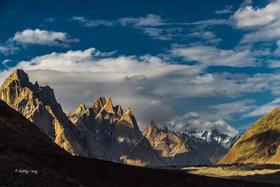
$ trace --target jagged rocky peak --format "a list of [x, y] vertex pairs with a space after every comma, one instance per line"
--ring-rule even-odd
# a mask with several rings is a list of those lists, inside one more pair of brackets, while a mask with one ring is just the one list
[[18, 81], [22, 84], [28, 84], [30, 82], [27, 73], [26, 73], [21, 69], [17, 69], [11, 73], [9, 77], [5, 80], [4, 84], [8, 84], [6, 83], [14, 81]]
[[122, 116], [123, 114], [123, 110], [121, 106], [120, 105], [116, 105], [115, 107], [114, 105], [114, 110], [116, 115], [118, 116]]
[[123, 124], [127, 126], [128, 127], [133, 128], [137, 128], [137, 129], [139, 128], [136, 120], [133, 114], [132, 109], [131, 107], [128, 107], [121, 117], [118, 123], [119, 124]]
[[97, 111], [99, 112], [104, 108], [105, 104], [106, 106], [109, 111], [112, 107], [113, 109], [113, 106], [111, 98], [107, 96], [103, 96], [105, 97], [100, 97], [92, 104], [91, 108], [92, 108]]
[[86, 113], [87, 109], [87, 106], [86, 105], [82, 103], [82, 105], [81, 103], [75, 111], [76, 114], [82, 114]]
[[85, 156], [86, 154], [79, 143], [78, 138], [78, 131], [74, 127], [74, 126], [66, 116], [62, 109], [60, 105], [56, 100], [54, 92], [49, 86], [41, 86], [37, 83], [34, 84], [30, 82], [27, 74], [22, 69], [18, 69], [13, 72], [10, 75], [4, 82], [1, 86], [0, 92], [2, 101], [4, 101], [13, 108], [21, 113], [29, 120], [35, 124], [43, 132], [51, 139], [61, 147], [70, 153], [76, 155]]
[[28, 91], [33, 89], [33, 84], [29, 82], [29, 80], [28, 76], [23, 70], [19, 69], [17, 69], [9, 75], [9, 76], [4, 82], [1, 86], [0, 90], [1, 92], [1, 99], [5, 101], [10, 105], [12, 105], [16, 102], [15, 100], [23, 94], [24, 95], [28, 95]]
[[144, 134], [156, 136], [154, 135], [158, 134], [159, 129], [158, 128], [154, 121], [152, 119], [151, 121], [145, 129], [144, 132]]

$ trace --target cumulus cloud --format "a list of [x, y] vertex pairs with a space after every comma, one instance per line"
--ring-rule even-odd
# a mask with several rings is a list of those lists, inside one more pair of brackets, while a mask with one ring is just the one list
[[254, 66], [256, 65], [255, 60], [251, 53], [252, 52], [248, 49], [244, 50], [226, 50], [208, 46], [197, 45], [199, 46], [179, 47], [181, 46], [174, 47], [171, 51], [171, 53], [175, 56], [183, 57], [185, 60], [190, 61], [195, 61], [200, 63], [204, 66], [224, 66], [241, 67]]
[[16, 33], [12, 39], [12, 41], [13, 41], [24, 44], [33, 44], [40, 45], [59, 46], [68, 46], [70, 42], [71, 43], [80, 41], [77, 39], [71, 39], [67, 33], [61, 32], [55, 32], [46, 30], [34, 29], [36, 30], [28, 29], [27, 29], [20, 32], [16, 32]]
[[236, 24], [237, 27], [242, 28], [252, 28], [264, 26], [273, 22], [279, 19], [280, 17], [280, 1], [278, 0], [274, 0], [266, 6], [262, 8], [255, 8], [251, 6], [253, 5], [247, 5], [242, 7], [238, 10], [235, 13], [232, 18], [235, 20]]

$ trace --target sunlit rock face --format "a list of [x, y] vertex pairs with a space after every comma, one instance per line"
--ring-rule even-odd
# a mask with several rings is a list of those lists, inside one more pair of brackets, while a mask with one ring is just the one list
[[145, 130], [144, 133], [145, 136], [148, 140], [151, 145], [158, 153], [161, 156], [165, 166], [177, 166], [177, 167], [189, 165], [209, 164], [211, 163], [207, 158], [202, 155], [194, 148], [190, 148], [183, 137], [178, 134], [167, 129], [168, 128], [162, 129], [158, 128], [154, 122], [152, 121]]
[[262, 118], [249, 128], [245, 134], [240, 137], [240, 138], [220, 162], [221, 164], [244, 163], [269, 164], [279, 164], [280, 162], [280, 107], [276, 107], [273, 111]]
[[19, 69], [11, 73], [11, 74], [4, 82], [1, 86], [0, 91], [1, 99], [7, 103], [10, 106], [20, 112], [28, 119], [34, 123], [43, 132], [58, 145], [73, 155], [86, 156], [103, 157], [104, 155], [102, 151], [97, 151], [93, 154], [90, 154], [86, 145], [83, 144], [83, 138], [79, 131], [67, 117], [63, 111], [60, 105], [56, 100], [54, 92], [50, 87], [46, 86], [40, 86], [37, 82], [33, 85], [29, 80], [28, 75], [22, 70]]
[[124, 111], [119, 105], [114, 106], [110, 97], [99, 97], [92, 105], [87, 107], [83, 104], [78, 107], [75, 112], [68, 114], [69, 119], [80, 129], [85, 136], [89, 136], [94, 137], [94, 141], [96, 142], [104, 148], [112, 161], [125, 163], [130, 165], [151, 166], [158, 166], [162, 164], [160, 158], [157, 154], [152, 148], [147, 140], [142, 134], [139, 128], [135, 118], [130, 108]]

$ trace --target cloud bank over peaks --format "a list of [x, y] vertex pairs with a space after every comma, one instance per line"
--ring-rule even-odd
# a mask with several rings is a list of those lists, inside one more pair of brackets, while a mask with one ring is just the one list
[[216, 130], [221, 133], [228, 135], [232, 137], [236, 136], [239, 132], [231, 126], [225, 121], [221, 119], [215, 121], [211, 121], [205, 120], [202, 118], [204, 117], [199, 114], [194, 112], [193, 112], [183, 115], [185, 116], [178, 117], [174, 119], [169, 123], [171, 123], [171, 127], [175, 129], [178, 132], [186, 130], [207, 131], [211, 131]]

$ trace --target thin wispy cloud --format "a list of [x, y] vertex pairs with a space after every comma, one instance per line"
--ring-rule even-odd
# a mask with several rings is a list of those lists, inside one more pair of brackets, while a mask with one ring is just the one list
[[225, 6], [223, 9], [219, 10], [217, 10], [216, 9], [215, 14], [229, 14], [233, 13], [233, 6], [230, 6], [229, 5]]
[[224, 66], [243, 67], [254, 66], [256, 65], [256, 61], [252, 55], [249, 49], [245, 50], [226, 50], [213, 47], [205, 46], [188, 46], [186, 47], [182, 46], [178, 46], [172, 48], [171, 52], [174, 56], [178, 56], [183, 58], [187, 61], [195, 61], [199, 63], [203, 66]]
[[93, 20], [86, 19], [85, 17], [79, 16], [75, 16], [69, 19], [72, 21], [78, 22], [82, 24], [84, 25], [82, 26], [89, 27], [95, 27], [102, 26], [111, 27], [117, 24], [115, 22], [101, 19]]

